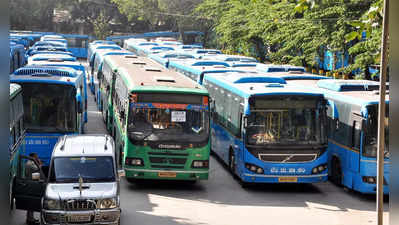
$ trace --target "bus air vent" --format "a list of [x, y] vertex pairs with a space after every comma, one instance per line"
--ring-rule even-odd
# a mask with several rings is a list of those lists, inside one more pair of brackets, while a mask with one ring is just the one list
[[14, 72], [15, 75], [32, 75], [39, 76], [36, 74], [45, 74], [57, 76], [73, 77], [73, 76], [70, 72], [66, 71], [59, 70], [55, 69], [45, 68], [21, 68]]
[[138, 56], [134, 55], [125, 55], [125, 58], [138, 58]]
[[171, 77], [157, 77], [155, 78], [157, 82], [164, 82], [175, 83], [175, 79]]
[[148, 68], [145, 68], [146, 71], [157, 72], [162, 72], [162, 70], [158, 68], [146, 67]]
[[271, 84], [267, 84], [266, 87], [275, 88], [279, 88], [284, 87], [282, 84], [278, 83], [269, 83]]
[[290, 68], [289, 71], [290, 74], [302, 74], [305, 73], [301, 70], [303, 69], [298, 69]]
[[146, 65], [146, 62], [140, 61], [133, 61], [132, 64], [139, 65]]

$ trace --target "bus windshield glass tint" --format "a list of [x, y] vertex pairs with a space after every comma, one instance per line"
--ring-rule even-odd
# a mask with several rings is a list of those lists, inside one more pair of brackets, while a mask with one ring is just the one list
[[320, 113], [321, 111], [316, 106], [317, 101], [313, 100], [297, 100], [282, 99], [278, 100], [257, 101], [248, 119], [247, 134], [247, 143], [250, 145], [285, 144], [323, 144], [324, 140], [321, 130], [322, 128], [321, 123], [324, 113]]
[[[377, 150], [378, 146], [377, 145], [378, 123], [378, 106], [377, 104], [372, 106], [367, 107], [369, 116], [369, 118], [367, 121], [366, 132], [364, 142], [364, 148], [363, 155], [367, 157], [377, 157]], [[386, 105], [385, 128], [385, 152], [384, 154], [386, 158], [389, 158], [389, 105]]]
[[134, 143], [137, 141], [152, 141], [156, 142], [161, 141], [171, 141], [193, 143], [201, 143], [208, 140], [209, 132], [209, 116], [207, 111], [199, 110], [165, 109], [155, 108], [144, 108], [138, 109], [131, 106], [128, 124], [128, 131], [130, 140]]
[[76, 130], [76, 111], [75, 90], [73, 86], [51, 84], [33, 83], [22, 83], [23, 91], [24, 119], [28, 132], [72, 132]]

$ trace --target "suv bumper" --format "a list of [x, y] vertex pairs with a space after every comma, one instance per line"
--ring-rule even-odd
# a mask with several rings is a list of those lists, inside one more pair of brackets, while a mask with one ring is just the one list
[[77, 222], [80, 224], [100, 224], [98, 225], [107, 224], [113, 224], [113, 223], [117, 224], [119, 220], [121, 212], [121, 208], [116, 208], [114, 209], [101, 209], [82, 211], [74, 211], [52, 210], [42, 210], [41, 215], [41, 220], [42, 224], [57, 224], [61, 225], [66, 224], [76, 224], [76, 222], [70, 222], [69, 218], [79, 216], [89, 216], [90, 220], [82, 222]]

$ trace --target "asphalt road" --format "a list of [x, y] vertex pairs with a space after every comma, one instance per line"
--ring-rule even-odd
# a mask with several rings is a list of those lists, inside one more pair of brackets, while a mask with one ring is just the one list
[[[219, 161], [212, 157], [210, 164], [211, 171], [209, 180], [190, 184], [178, 182], [150, 182], [138, 186], [130, 184], [123, 179], [121, 183], [121, 200], [122, 210], [121, 225], [179, 225], [183, 224], [208, 225], [261, 225], [265, 224], [298, 225], [361, 225], [376, 224], [375, 201], [375, 196], [367, 196], [347, 191], [328, 182], [314, 185], [260, 185], [244, 190], [239, 184], [222, 165]], [[90, 94], [89, 99], [88, 113], [89, 118], [86, 128], [86, 133], [105, 133], [105, 128], [101, 118], [101, 113], [96, 110], [94, 99]], [[25, 224], [25, 212], [17, 210], [12, 213], [12, 224]], [[384, 219], [388, 225], [388, 201], [386, 201]]]

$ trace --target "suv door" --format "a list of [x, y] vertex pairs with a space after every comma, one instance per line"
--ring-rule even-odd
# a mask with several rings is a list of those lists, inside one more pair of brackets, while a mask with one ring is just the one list
[[43, 171], [40, 169], [40, 180], [32, 180], [31, 176], [27, 176], [26, 172], [30, 170], [26, 168], [27, 163], [33, 163], [39, 168], [40, 168], [38, 164], [33, 158], [22, 155], [20, 155], [18, 168], [18, 172], [17, 176], [15, 180], [15, 184], [13, 187], [13, 193], [15, 201], [15, 205], [17, 209], [26, 210], [30, 210], [40, 212], [41, 210], [41, 199], [44, 194], [46, 186], [45, 177]]

